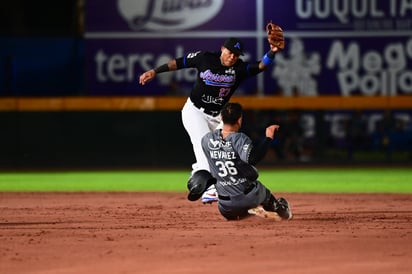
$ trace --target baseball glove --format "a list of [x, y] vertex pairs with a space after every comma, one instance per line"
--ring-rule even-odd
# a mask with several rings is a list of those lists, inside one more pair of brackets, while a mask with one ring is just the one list
[[268, 41], [271, 45], [276, 47], [279, 49], [284, 49], [285, 45], [284, 35], [283, 34], [283, 30], [278, 26], [271, 21], [266, 25], [266, 29], [268, 40]]

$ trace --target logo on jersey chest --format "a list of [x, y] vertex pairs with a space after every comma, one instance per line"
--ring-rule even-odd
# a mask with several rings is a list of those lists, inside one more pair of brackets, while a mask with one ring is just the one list
[[230, 68], [229, 68], [225, 70], [225, 74], [228, 74], [235, 75], [235, 71], [232, 67]]
[[228, 74], [224, 74], [212, 73], [209, 69], [205, 71], [200, 73], [200, 77], [204, 82], [207, 85], [222, 87], [231, 87], [235, 84], [236, 77], [233, 70], [231, 72], [233, 73]]

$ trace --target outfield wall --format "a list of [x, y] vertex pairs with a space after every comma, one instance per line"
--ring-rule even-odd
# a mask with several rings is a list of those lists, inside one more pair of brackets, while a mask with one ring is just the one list
[[[190, 142], [181, 122], [180, 111], [163, 110], [163, 111], [0, 111], [1, 132], [0, 137], [0, 169], [101, 168], [189, 168], [194, 160]], [[304, 165], [323, 164], [393, 164], [412, 165], [412, 131], [410, 126], [403, 131], [399, 131], [399, 127], [408, 113], [400, 111], [391, 112], [389, 118], [380, 110], [373, 110], [358, 112], [354, 111], [306, 110], [247, 110], [242, 130], [251, 136], [254, 141], [259, 141], [264, 133], [264, 129], [268, 123], [280, 124], [277, 142], [272, 144], [272, 148], [262, 164], [274, 167], [285, 164], [300, 164]], [[380, 131], [381, 125], [385, 131]]]
[[[179, 111], [187, 100], [187, 96], [72, 96], [50, 97], [0, 97], [0, 111], [165, 111]], [[408, 111], [412, 110], [412, 96], [352, 96], [348, 97], [336, 96], [302, 97], [258, 96], [240, 96], [236, 95], [231, 99], [240, 103], [247, 109], [268, 110], [284, 109], [323, 110], [386, 110], [399, 110]]]
[[[399, 0], [388, 1], [360, 0], [325, 1], [241, 0], [175, 1], [89, 0], [79, 6], [68, 4], [55, 6], [55, 1], [48, 0], [34, 5], [10, 2], [5, 7], [0, 52], [0, 168], [27, 167], [107, 167], [144, 166], [153, 167], [188, 166], [192, 161], [191, 147], [180, 121], [180, 110], [196, 78], [192, 70], [161, 74], [147, 85], [138, 85], [138, 76], [145, 70], [161, 65], [171, 58], [199, 50], [218, 50], [228, 36], [240, 37], [245, 44], [245, 61], [259, 60], [268, 49], [265, 25], [271, 19], [285, 30], [286, 48], [277, 54], [275, 64], [263, 73], [244, 82], [237, 91], [233, 101], [239, 101], [248, 109], [246, 130], [257, 140], [268, 121], [281, 124], [280, 139], [270, 152], [266, 160], [271, 165], [282, 163], [346, 163], [355, 164], [366, 161], [372, 163], [411, 163], [412, 83], [412, 7], [407, 1]], [[75, 33], [68, 29], [76, 25], [80, 26]]]
[[188, 166], [191, 162], [191, 148], [180, 121], [180, 113], [176, 112], [0, 112], [1, 133], [0, 138], [0, 168], [47, 168], [51, 167], [60, 168], [97, 168], [108, 167], [112, 168], [134, 166], [154, 167], [165, 166]]

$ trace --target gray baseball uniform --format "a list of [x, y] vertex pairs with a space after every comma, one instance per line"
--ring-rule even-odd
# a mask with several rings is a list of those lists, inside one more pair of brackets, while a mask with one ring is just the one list
[[248, 164], [250, 153], [253, 147], [252, 141], [248, 136], [241, 132], [233, 133], [224, 139], [221, 137], [221, 128], [212, 132], [207, 133], [202, 139], [202, 148], [208, 160], [211, 174], [217, 179], [216, 187], [219, 199], [218, 206], [220, 212], [226, 219], [236, 219], [247, 215], [247, 210], [256, 207], [264, 202], [272, 194], [260, 181], [256, 180], [258, 176], [257, 171], [254, 167]]

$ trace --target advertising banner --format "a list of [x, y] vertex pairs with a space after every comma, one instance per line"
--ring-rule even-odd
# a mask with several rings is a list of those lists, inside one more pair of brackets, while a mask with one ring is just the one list
[[412, 18], [412, 1], [408, 0], [258, 0], [114, 0], [103, 1], [90, 0], [86, 2], [86, 39], [87, 91], [93, 95], [188, 95], [196, 74], [192, 69], [161, 74], [145, 86], [138, 85], [138, 77], [142, 72], [165, 63], [170, 59], [198, 50], [218, 51], [227, 37], [238, 37], [244, 41], [246, 54], [244, 60], [259, 60], [269, 49], [264, 26], [270, 20], [284, 28], [286, 40], [286, 49], [277, 54], [274, 65], [258, 77], [254, 77], [243, 83], [236, 94], [261, 94], [286, 96], [351, 95], [377, 96], [412, 95]]

